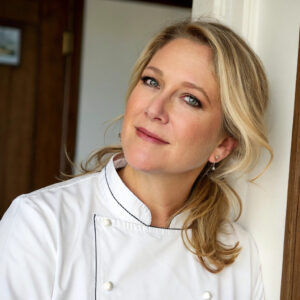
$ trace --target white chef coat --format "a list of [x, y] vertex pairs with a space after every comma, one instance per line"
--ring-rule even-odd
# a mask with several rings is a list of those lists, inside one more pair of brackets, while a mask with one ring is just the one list
[[0, 300], [45, 300], [49, 299], [58, 300], [180, 300], [212, 299], [225, 300], [264, 300], [260, 265], [256, 246], [250, 235], [237, 224], [232, 224], [232, 233], [225, 236], [225, 242], [231, 244], [238, 240], [242, 248], [241, 254], [233, 264], [217, 274], [210, 273], [198, 262], [196, 256], [184, 247], [181, 237], [181, 228], [186, 216], [183, 212], [175, 217], [168, 228], [159, 228], [151, 226], [151, 211], [124, 185], [115, 169], [126, 164], [123, 158], [115, 162], [111, 159], [105, 169], [99, 173], [86, 175], [47, 187], [29, 194], [16, 198], [0, 222]]

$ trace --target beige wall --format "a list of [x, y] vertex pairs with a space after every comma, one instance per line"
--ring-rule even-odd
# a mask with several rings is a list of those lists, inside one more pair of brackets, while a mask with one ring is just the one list
[[163, 5], [153, 5], [126, 1], [86, 0], [85, 5], [83, 49], [78, 127], [76, 153], [76, 163], [85, 159], [91, 151], [107, 144], [113, 143], [118, 140], [118, 126], [108, 132], [106, 138], [104, 138], [105, 127], [107, 126], [104, 122], [110, 120], [123, 112], [124, 104], [124, 97], [126, 92], [129, 74], [132, 66], [141, 50], [150, 37], [165, 24], [175, 19], [185, 18], [191, 15], [191, 9], [176, 8]]
[[[275, 155], [273, 164], [265, 174], [257, 181], [257, 185], [249, 185], [242, 181], [236, 185], [244, 200], [245, 211], [240, 222], [254, 235], [258, 245], [262, 262], [266, 294], [266, 300], [275, 300], [280, 299], [280, 291], [286, 206], [290, 156], [292, 125], [294, 102], [300, 18], [300, 1], [296, 0], [235, 0], [229, 1], [213, 0], [194, 0], [193, 7], [193, 16], [207, 15], [214, 15], [221, 19], [243, 35], [251, 44], [264, 63], [270, 84], [270, 98], [271, 102], [267, 114], [270, 142]], [[259, 169], [264, 168], [261, 162]]]

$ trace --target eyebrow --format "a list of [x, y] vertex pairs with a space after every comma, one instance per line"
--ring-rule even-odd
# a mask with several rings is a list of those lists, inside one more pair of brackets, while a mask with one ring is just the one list
[[[181, 84], [184, 86], [195, 89], [201, 92], [206, 98], [211, 105], [210, 97], [209, 99], [208, 95], [202, 87], [198, 86], [193, 83], [185, 81]], [[163, 76], [163, 72], [159, 69], [153, 66], [148, 66], [144, 69], [150, 69], [156, 73], [157, 73], [161, 76]]]

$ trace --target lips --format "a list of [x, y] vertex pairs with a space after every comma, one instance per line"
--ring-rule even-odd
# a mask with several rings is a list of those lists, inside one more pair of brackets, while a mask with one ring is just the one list
[[136, 132], [138, 136], [142, 139], [147, 141], [150, 142], [157, 144], [169, 144], [169, 143], [161, 138], [155, 134], [149, 131], [142, 127], [136, 127]]

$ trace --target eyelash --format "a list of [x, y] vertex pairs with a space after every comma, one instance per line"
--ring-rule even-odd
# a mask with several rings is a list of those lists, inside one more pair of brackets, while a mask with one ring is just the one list
[[[155, 79], [155, 78], [147, 76], [143, 76], [141, 79], [144, 84], [150, 87], [157, 87], [159, 85], [157, 81]], [[155, 81], [157, 85], [155, 86], [147, 83], [148, 80], [152, 80]]]
[[[143, 76], [142, 78], [141, 76], [141, 81], [147, 86], [157, 88], [159, 87], [159, 85], [156, 79], [152, 77], [148, 76]], [[185, 94], [182, 98], [189, 97], [196, 103], [192, 104], [189, 102], [184, 100], [187, 104], [193, 106], [193, 107], [197, 107], [201, 108], [202, 106], [201, 102], [194, 96], [190, 94]], [[153, 85], [149, 83], [147, 83], [148, 80], [155, 81], [156, 85]]]
[[202, 104], [195, 96], [188, 94], [187, 94], [182, 97], [186, 98], [184, 97], [189, 97], [196, 103], [192, 104], [191, 103], [186, 101], [186, 103], [187, 103], [192, 106], [195, 107], [197, 107], [202, 108]]

